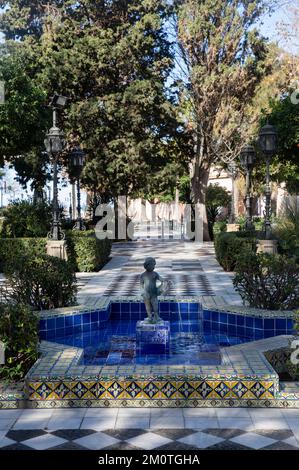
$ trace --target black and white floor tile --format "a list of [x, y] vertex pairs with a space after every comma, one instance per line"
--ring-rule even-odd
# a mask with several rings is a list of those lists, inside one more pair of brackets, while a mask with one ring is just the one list
[[299, 450], [299, 444], [291, 430], [264, 430], [260, 429], [248, 432], [238, 429], [224, 429], [212, 428], [203, 430], [181, 429], [156, 429], [152, 430], [138, 429], [108, 429], [104, 431], [99, 431], [84, 429], [60, 429], [55, 431], [35, 430], [12, 430], [0, 433], [0, 450], [150, 450], [196, 450], [200, 449], [217, 450]]

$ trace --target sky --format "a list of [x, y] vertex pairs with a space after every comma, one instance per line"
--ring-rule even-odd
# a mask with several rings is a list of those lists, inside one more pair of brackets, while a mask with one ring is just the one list
[[[263, 21], [259, 28], [262, 34], [269, 39], [278, 43], [282, 47], [293, 53], [299, 52], [291, 45], [286, 46], [279, 33], [277, 25], [281, 22], [286, 22], [289, 18], [289, 14], [285, 5], [298, 5], [298, 0], [283, 1], [285, 0], [279, 0], [279, 4], [281, 5], [272, 16], [266, 15], [263, 19]], [[26, 198], [31, 195], [30, 189], [26, 191], [17, 184], [14, 180], [14, 174], [13, 170], [7, 170], [5, 178], [7, 181], [7, 185], [12, 186], [13, 190], [9, 193], [3, 195], [3, 200], [5, 206], [9, 200]], [[61, 187], [59, 197], [61, 203], [66, 207], [68, 207], [70, 203], [70, 186], [65, 187]], [[83, 206], [85, 206], [86, 196], [82, 194], [83, 201]], [[0, 183], [0, 206], [1, 204], [1, 181]], [[1, 41], [1, 32], [0, 34], [0, 43]], [[47, 191], [49, 195], [49, 190], [47, 190]]]

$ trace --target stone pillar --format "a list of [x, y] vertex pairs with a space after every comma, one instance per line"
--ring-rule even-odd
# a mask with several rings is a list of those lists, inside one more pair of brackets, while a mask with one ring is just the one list
[[257, 249], [257, 253], [262, 253], [277, 254], [277, 240], [259, 240], [258, 242]]
[[47, 243], [47, 254], [50, 256], [54, 256], [67, 261], [68, 258], [67, 253], [67, 244], [65, 240], [48, 240]]
[[240, 231], [240, 225], [238, 224], [227, 224], [226, 226], [227, 232], [236, 232]]

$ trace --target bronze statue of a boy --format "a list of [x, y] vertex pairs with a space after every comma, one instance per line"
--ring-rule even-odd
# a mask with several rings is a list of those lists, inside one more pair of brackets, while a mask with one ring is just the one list
[[140, 278], [140, 282], [142, 290], [142, 295], [145, 305], [148, 318], [147, 321], [151, 323], [157, 323], [163, 320], [159, 317], [158, 306], [158, 297], [162, 292], [163, 281], [157, 272], [154, 271], [156, 264], [155, 258], [149, 257], [145, 259], [144, 266], [145, 272], [141, 274]]

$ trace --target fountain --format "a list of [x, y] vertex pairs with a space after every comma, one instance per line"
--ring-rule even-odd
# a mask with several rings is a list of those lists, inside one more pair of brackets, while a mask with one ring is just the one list
[[162, 320], [159, 315], [158, 296], [167, 292], [170, 286], [168, 281], [162, 279], [158, 273], [154, 271], [156, 264], [155, 258], [149, 257], [145, 259], [144, 266], [145, 272], [141, 274], [140, 281], [143, 300], [146, 308], [147, 318], [137, 322], [136, 329], [136, 349], [139, 354], [164, 354], [169, 353], [170, 337], [170, 322]]

